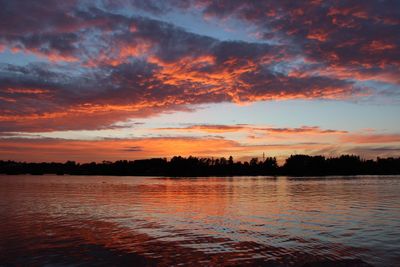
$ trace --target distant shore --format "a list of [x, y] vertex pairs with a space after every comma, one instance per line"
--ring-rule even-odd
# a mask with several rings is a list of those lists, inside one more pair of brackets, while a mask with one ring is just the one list
[[68, 161], [64, 163], [47, 162], [39, 163], [33, 163], [10, 161], [0, 161], [0, 174], [9, 174], [14, 175], [21, 174], [44, 175], [42, 174], [71, 175], [105, 175], [128, 176], [163, 176], [184, 177], [207, 176], [258, 176], [262, 175], [269, 176], [316, 176], [339, 175], [393, 175], [400, 174], [400, 157], [394, 158], [378, 158], [375, 160], [365, 160], [353, 155], [345, 155], [327, 158], [323, 156], [293, 155], [286, 159], [282, 166], [278, 165], [276, 158], [270, 157], [259, 160], [256, 157], [247, 162], [234, 161], [232, 157], [226, 158], [211, 158], [183, 157], [177, 156], [168, 160], [164, 158], [156, 158], [130, 161], [124, 160], [112, 162], [104, 161], [100, 163], [77, 163], [73, 161]]

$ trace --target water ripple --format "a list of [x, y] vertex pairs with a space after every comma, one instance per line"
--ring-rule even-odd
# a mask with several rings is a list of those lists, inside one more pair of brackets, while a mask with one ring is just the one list
[[297, 266], [369, 266], [400, 266], [400, 177], [393, 177], [315, 178], [273, 178], [263, 177], [176, 179], [167, 178], [58, 176], [0, 176], [0, 213], [2, 220], [0, 231], [0, 266], [35, 265], [77, 266], [81, 265], [104, 266], [118, 266], [130, 264], [153, 266], [232, 265]]

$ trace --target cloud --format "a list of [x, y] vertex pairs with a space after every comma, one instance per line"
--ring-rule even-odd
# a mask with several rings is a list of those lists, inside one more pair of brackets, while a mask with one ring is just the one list
[[[399, 83], [399, 7], [396, 1], [357, 1], [350, 3], [313, 1], [309, 3], [286, 1], [243, 1], [239, 4], [231, 1], [144, 1], [70, 1], [60, 4], [50, 0], [28, 1], [1, 1], [0, 51], [7, 49], [14, 53], [35, 55], [38, 59], [30, 64], [0, 64], [0, 131], [39, 131], [101, 129], [130, 118], [142, 118], [176, 110], [191, 110], [198, 104], [230, 102], [239, 103], [273, 100], [302, 99], [356, 99], [375, 94], [374, 89], [360, 83], [373, 80], [394, 85], [380, 94], [392, 96]], [[229, 18], [246, 23], [257, 30], [258, 41], [223, 40], [191, 32], [181, 26], [163, 20], [163, 13], [188, 11], [200, 14], [205, 18], [225, 19]]]
[[[23, 66], [10, 63], [0, 65], [0, 131], [43, 131], [89, 129], [102, 129], [117, 122], [133, 118], [153, 116], [164, 112], [180, 110], [191, 110], [198, 104], [229, 102], [237, 103], [270, 100], [303, 99], [346, 99], [371, 93], [344, 75], [332, 75], [341, 64], [330, 64], [311, 53], [307, 43], [315, 44], [322, 41], [297, 34], [292, 35], [297, 38], [304, 37], [301, 49], [290, 43], [281, 43], [222, 40], [190, 32], [172, 23], [136, 15], [139, 9], [151, 13], [160, 14], [174, 10], [200, 10], [210, 16], [236, 16], [262, 28], [258, 11], [279, 9], [248, 3], [236, 5], [222, 3], [224, 8], [207, 1], [197, 4], [181, 4], [177, 1], [162, 3], [150, 1], [145, 4], [140, 1], [70, 1], [60, 5], [44, 0], [32, 2], [15, 0], [17, 1], [2, 1], [0, 15], [5, 23], [0, 26], [0, 45], [16, 53], [37, 55], [41, 60]], [[286, 70], [295, 68], [290, 63], [304, 55], [318, 63], [312, 64], [307, 75], [294, 75], [294, 70], [290, 73]], [[386, 40], [381, 53], [393, 50], [393, 40]], [[397, 68], [393, 68], [393, 60], [385, 64], [385, 69], [392, 68], [391, 77], [395, 77]], [[279, 21], [288, 23], [281, 29], [286, 37], [293, 21]], [[372, 41], [365, 51], [369, 51], [381, 43]], [[331, 73], [324, 73], [320, 70], [328, 63]], [[374, 69], [374, 75], [379, 76], [388, 74]], [[133, 12], [130, 16], [121, 11], [124, 7]], [[282, 12], [289, 12], [288, 6], [283, 5]], [[271, 27], [277, 27], [277, 21], [271, 21]], [[254, 14], [250, 18], [244, 14]]]
[[384, 143], [399, 143], [400, 141], [400, 134], [350, 134], [348, 135], [342, 136], [340, 140], [343, 142], [348, 143], [366, 144], [370, 144], [377, 143], [375, 144]]
[[122, 149], [122, 151], [132, 152], [136, 152], [143, 151], [143, 148], [142, 148], [138, 146], [135, 146], [131, 147], [127, 147]]
[[204, 15], [223, 19], [230, 16], [258, 27], [258, 36], [265, 40], [274, 40], [300, 50], [309, 63], [314, 63], [316, 70], [315, 75], [327, 68], [332, 69], [347, 69], [359, 74], [365, 79], [379, 80], [399, 84], [398, 78], [392, 81], [385, 77], [399, 77], [400, 52], [399, 48], [400, 42], [399, 28], [400, 6], [398, 1], [391, 0], [385, 1], [372, 0], [364, 1], [360, 0], [351, 2], [331, 1], [312, 1], [306, 2], [294, 1], [222, 1], [204, 0]]
[[182, 128], [176, 127], [157, 128], [153, 130], [160, 131], [181, 131], [185, 132], [192, 131], [197, 131], [211, 133], [218, 133], [235, 132], [249, 129], [249, 125], [214, 125], [202, 124], [200, 125], [193, 125], [185, 127], [180, 127]]
[[177, 127], [157, 128], [153, 130], [160, 131], [182, 131], [186, 132], [195, 131], [211, 133], [223, 133], [243, 131], [255, 131], [262, 132], [270, 134], [346, 134], [347, 131], [327, 129], [322, 129], [316, 126], [304, 126], [296, 128], [283, 128], [265, 127], [245, 124], [227, 125], [200, 124], [198, 125], [192, 125], [181, 128]]

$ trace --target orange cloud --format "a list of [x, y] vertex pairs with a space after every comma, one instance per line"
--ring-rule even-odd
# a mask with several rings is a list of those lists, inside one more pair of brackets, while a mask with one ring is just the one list
[[14, 93], [21, 94], [44, 94], [49, 92], [48, 90], [37, 88], [8, 88], [4, 91], [11, 94], [16, 94]]
[[[0, 100], [3, 101], [12, 103], [16, 103], [17, 101], [16, 99], [8, 97], [4, 97], [0, 96]], [[1, 118], [3, 116], [0, 116], [0, 120]]]
[[[333, 65], [331, 66], [326, 66], [316, 67], [308, 70], [300, 69], [294, 69], [289, 72], [287, 76], [294, 77], [304, 78], [308, 77], [317, 76], [334, 77], [338, 79], [352, 79], [360, 81], [367, 81], [372, 80], [395, 84], [399, 84], [400, 80], [398, 70], [394, 69], [383, 69], [378, 72], [373, 72], [373, 66], [361, 66], [357, 65], [353, 66], [345, 66]], [[372, 95], [374, 91], [365, 88], [364, 92], [358, 92], [357, 96], [363, 96]]]
[[367, 51], [375, 53], [380, 52], [387, 50], [397, 49], [395, 48], [398, 47], [394, 44], [386, 42], [382, 40], [375, 40], [364, 46], [361, 48]]
[[348, 132], [346, 131], [341, 130], [323, 129], [319, 128], [321, 127], [313, 126], [303, 126], [299, 128], [267, 128], [265, 129], [267, 132], [285, 134], [297, 134], [301, 133], [320, 134], [345, 134]]
[[108, 48], [107, 51], [101, 51], [96, 58], [92, 58], [85, 63], [84, 66], [96, 68], [100, 65], [109, 65], [114, 67], [122, 64], [126, 62], [129, 58], [134, 57], [134, 58], [139, 57], [145, 57], [150, 50], [154, 46], [150, 43], [142, 40], [135, 43], [123, 44], [117, 44], [111, 48]]
[[346, 135], [341, 138], [340, 140], [345, 143], [355, 143], [362, 144], [373, 143], [377, 144], [382, 143], [393, 143], [400, 142], [400, 134], [349, 134], [351, 135]]
[[[44, 132], [60, 130], [97, 129], [112, 128], [111, 125], [117, 121], [122, 121], [129, 117], [138, 117], [142, 118], [156, 114], [168, 107], [172, 110], [189, 110], [182, 106], [173, 106], [181, 103], [171, 96], [163, 101], [142, 101], [130, 104], [83, 104], [66, 108], [62, 108], [58, 111], [17, 115], [0, 115], [0, 126], [4, 125], [12, 131], [40, 132]], [[0, 100], [16, 103], [18, 102], [11, 98], [0, 98]]]
[[[247, 73], [255, 72], [258, 67], [257, 63], [249, 59], [245, 60], [241, 60], [234, 58], [230, 58], [222, 62], [216, 62], [215, 56], [211, 55], [203, 55], [196, 57], [186, 57], [174, 62], [165, 62], [154, 56], [149, 58], [149, 62], [162, 67], [159, 71], [155, 73], [155, 77], [161, 82], [166, 85], [181, 86], [185, 88], [185, 92], [193, 98], [199, 98], [213, 95], [220, 98], [230, 100], [237, 103], [241, 103], [247, 96], [244, 96], [251, 85], [240, 77]], [[208, 72], [203, 70], [208, 68]]]
[[262, 127], [254, 125], [243, 124], [231, 125], [213, 125], [203, 124], [201, 125], [193, 125], [179, 128], [175, 127], [163, 128], [157, 128], [153, 130], [172, 131], [195, 131], [211, 133], [221, 133], [243, 131], [260, 131], [268, 133], [291, 134], [302, 134], [300, 133], [309, 134], [344, 134], [348, 132], [346, 131], [327, 129], [322, 129], [316, 126], [304, 126], [297, 128], [284, 128]]
[[[259, 40], [255, 43], [252, 37], [238, 35], [241, 40], [227, 40], [217, 33], [212, 37], [189, 31], [190, 27], [179, 27], [182, 21], [172, 19], [166, 22], [149, 15], [152, 11], [148, 10], [141, 16], [127, 16], [125, 10], [132, 7], [142, 10], [143, 5], [121, 1], [107, 7], [102, 6], [103, 1], [91, 1], [84, 9], [74, 1], [61, 5], [50, 3], [34, 4], [30, 1], [11, 1], [5, 15], [8, 24], [0, 25], [0, 50], [6, 47], [15, 53], [32, 53], [51, 62], [33, 62], [24, 66], [11, 62], [0, 66], [1, 75], [0, 80], [0, 131], [24, 131], [60, 129], [89, 129], [106, 127], [120, 121], [139, 116], [143, 117], [169, 111], [195, 109], [197, 104], [232, 102], [238, 104], [269, 100], [308, 99], [345, 99], [377, 95], [378, 101], [381, 97], [397, 95], [393, 83], [399, 84], [398, 42], [396, 32], [397, 14], [392, 12], [399, 5], [393, 2], [389, 8], [384, 8], [382, 4], [361, 2], [353, 4], [335, 2], [323, 6], [316, 0], [308, 3], [279, 1], [245, 1], [239, 5], [215, 5], [208, 1], [177, 6], [175, 2], [162, 4], [168, 14], [171, 10], [178, 12], [196, 11], [192, 14], [246, 21], [251, 27], [247, 29], [240, 23], [235, 24], [244, 32], [254, 29]], [[359, 81], [375, 80], [393, 84], [388, 85], [376, 85]], [[234, 129], [201, 129], [209, 132], [234, 131]], [[30, 16], [24, 16], [24, 10], [31, 10]], [[218, 26], [226, 27], [223, 19]], [[366, 88], [366, 84], [381, 90]], [[302, 134], [312, 130], [301, 129]], [[47, 89], [51, 94], [40, 91]]]
[[327, 40], [329, 35], [328, 33], [321, 30], [316, 30], [318, 31], [310, 32], [307, 36], [307, 38], [310, 39], [319, 40], [317, 41], [323, 42]]
[[193, 125], [188, 127], [178, 128], [179, 127], [157, 128], [153, 130], [160, 131], [158, 130], [165, 131], [184, 131], [182, 132], [191, 131], [195, 131], [211, 133], [218, 133], [235, 132], [249, 129], [249, 126], [245, 125]]

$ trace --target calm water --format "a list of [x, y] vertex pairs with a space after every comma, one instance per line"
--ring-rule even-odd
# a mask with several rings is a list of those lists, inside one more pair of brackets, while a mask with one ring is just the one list
[[301, 266], [305, 263], [326, 260], [359, 259], [374, 266], [400, 266], [400, 177], [314, 178], [270, 178], [264, 177], [175, 179], [169, 178], [58, 176], [0, 176], [0, 266], [74, 266], [79, 265], [106, 266], [134, 264], [139, 265], [242, 265]]

